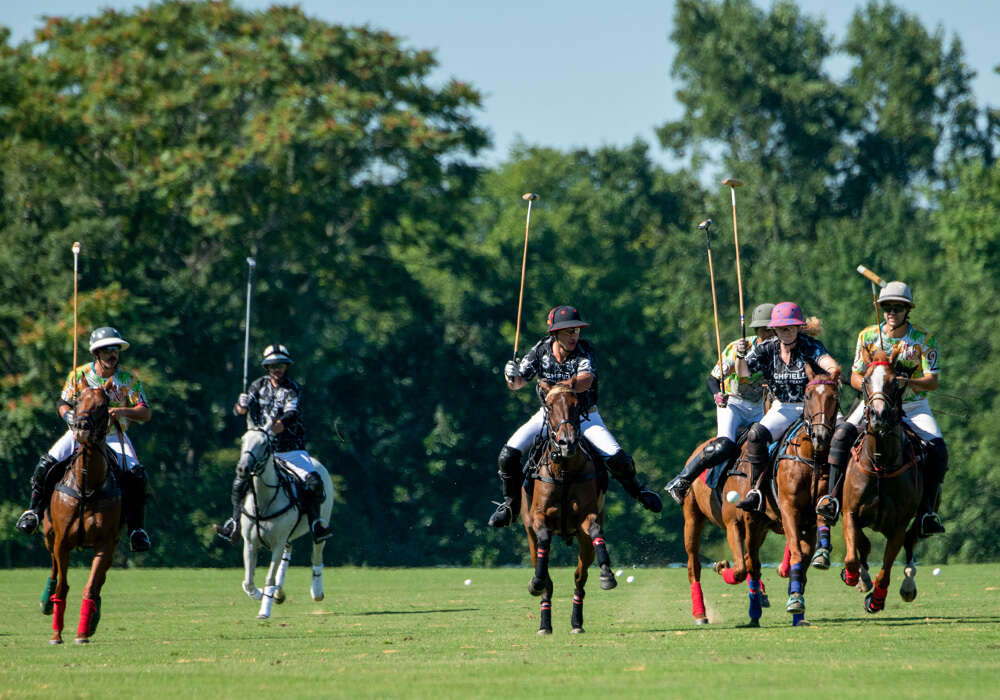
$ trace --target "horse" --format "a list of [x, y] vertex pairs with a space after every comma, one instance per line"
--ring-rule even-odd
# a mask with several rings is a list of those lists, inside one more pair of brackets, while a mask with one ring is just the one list
[[[251, 475], [251, 485], [244, 500], [240, 521], [240, 528], [244, 544], [243, 551], [245, 574], [242, 586], [245, 593], [252, 599], [262, 602], [256, 619], [269, 619], [274, 602], [283, 603], [285, 599], [283, 587], [292, 552], [292, 541], [305, 534], [310, 534], [309, 524], [295, 498], [291, 479], [276, 468], [271, 438], [267, 431], [254, 428], [247, 431], [241, 439], [241, 455], [237, 464], [237, 471], [242, 475]], [[312, 578], [310, 593], [314, 601], [322, 601], [324, 597], [322, 585], [323, 553], [325, 541], [312, 544]], [[254, 581], [258, 547], [271, 549], [271, 561], [263, 590], [256, 587]], [[320, 507], [320, 516], [328, 521], [332, 510], [334, 493], [328, 471], [313, 460], [319, 467], [318, 472], [323, 482], [325, 497]]]
[[923, 486], [916, 438], [904, 438], [902, 391], [893, 368], [901, 346], [897, 346], [890, 356], [880, 349], [869, 355], [862, 388], [866, 426], [848, 461], [843, 486], [843, 528], [845, 543], [845, 558], [841, 578], [847, 585], [854, 586], [866, 575], [871, 544], [863, 530], [866, 526], [886, 536], [882, 568], [874, 580], [874, 586], [864, 599], [865, 611], [873, 615], [884, 608], [892, 566], [900, 548], [904, 548], [906, 563], [899, 596], [907, 603], [916, 598], [914, 548], [920, 531], [915, 518]]
[[[837, 408], [835, 383], [828, 379], [811, 378], [804, 397], [803, 420], [794, 424], [780, 443], [786, 447], [778, 458], [775, 492], [764, 491], [765, 509], [763, 513], [749, 513], [736, 507], [735, 503], [751, 489], [745, 442], [735, 464], [728, 471], [721, 491], [711, 489], [701, 477], [693, 482], [682, 505], [684, 516], [684, 539], [693, 615], [696, 625], [709, 624], [701, 584], [700, 543], [705, 522], [710, 521], [725, 531], [733, 560], [715, 562], [712, 568], [729, 584], [736, 585], [747, 579], [749, 591], [749, 627], [758, 627], [763, 607], [769, 607], [769, 602], [761, 575], [760, 549], [768, 532], [806, 532], [795, 538], [794, 548], [786, 534], [786, 554], [790, 560], [794, 549], [797, 565], [795, 581], [805, 584], [803, 560], [807, 561], [813, 543], [805, 538], [816, 535], [816, 523], [805, 518], [813, 512], [806, 502], [814, 503], [817, 495], [817, 477], [813, 464], [813, 457], [828, 450]], [[793, 614], [793, 624], [800, 624], [802, 612], [790, 597], [786, 610]], [[720, 493], [737, 493], [733, 502], [724, 502], [718, 497]], [[688, 463], [705, 447], [706, 440], [689, 456]], [[792, 571], [790, 561], [780, 572], [783, 577]]]
[[596, 464], [581, 444], [580, 413], [576, 396], [570, 388], [556, 384], [546, 394], [544, 406], [547, 423], [547, 440], [539, 459], [537, 473], [530, 475], [535, 482], [531, 494], [522, 486], [522, 503], [530, 504], [521, 510], [521, 518], [527, 534], [534, 573], [527, 589], [532, 596], [541, 596], [539, 635], [552, 634], [551, 607], [553, 583], [549, 575], [549, 552], [553, 534], [561, 535], [568, 545], [574, 534], [578, 542], [578, 562], [574, 575], [575, 588], [571, 619], [572, 634], [583, 633], [583, 603], [589, 567], [596, 557], [600, 570], [600, 584], [603, 591], [617, 587], [603, 535], [605, 496], [598, 487]]
[[111, 379], [101, 388], [88, 388], [82, 392], [77, 402], [71, 428], [80, 448], [73, 458], [71, 465], [52, 493], [43, 521], [44, 538], [52, 561], [51, 573], [42, 596], [42, 613], [53, 615], [51, 645], [62, 644], [66, 598], [69, 589], [67, 577], [71, 549], [92, 548], [94, 552], [89, 580], [83, 590], [80, 616], [75, 643], [85, 645], [96, 631], [101, 613], [101, 591], [120, 539], [122, 526], [122, 488], [106, 454], [106, 438], [110, 422], [108, 392], [113, 384]]

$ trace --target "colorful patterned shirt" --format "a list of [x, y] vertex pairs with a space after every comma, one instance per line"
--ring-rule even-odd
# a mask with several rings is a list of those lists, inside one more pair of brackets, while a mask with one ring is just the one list
[[[132, 407], [148, 405], [141, 382], [136, 374], [119, 366], [115, 371], [111, 388], [108, 393], [110, 407]], [[101, 388], [108, 380], [97, 373], [95, 361], [78, 367], [68, 375], [63, 387], [60, 399], [71, 406], [77, 397], [85, 390], [89, 388]], [[120, 417], [119, 421], [123, 431], [127, 430], [130, 421], [124, 417]]]
[[[937, 342], [934, 336], [924, 329], [909, 323], [906, 334], [899, 338], [890, 337], [883, 321], [881, 330], [882, 344], [881, 349], [890, 355], [898, 344], [902, 346], [894, 367], [895, 373], [911, 378], [919, 378], [928, 374], [937, 374], [939, 370]], [[863, 375], [868, 367], [864, 359], [864, 349], [871, 355], [879, 348], [879, 331], [878, 326], [872, 325], [859, 332], [852, 371]], [[911, 385], [907, 385], [903, 395], [903, 401], [908, 402], [926, 397], [928, 392], [915, 390]]]
[[[556, 359], [552, 349], [554, 338], [550, 336], [542, 339], [528, 352], [518, 365], [518, 372], [523, 379], [529, 380], [536, 375], [543, 381], [552, 384], [572, 378], [578, 374], [589, 373], [595, 376], [589, 389], [577, 395], [581, 411], [585, 412], [597, 405], [598, 393], [598, 382], [595, 368], [593, 347], [586, 341], [581, 339], [570, 355], [561, 363]], [[540, 399], [544, 403], [544, 393], [540, 386], [536, 386], [536, 391]]]
[[780, 341], [776, 338], [770, 338], [760, 343], [747, 354], [745, 360], [751, 373], [761, 372], [775, 398], [782, 403], [802, 402], [809, 379], [806, 372], [806, 365], [812, 366], [813, 371], [820, 373], [825, 371], [816, 363], [821, 356], [829, 354], [824, 345], [815, 337], [800, 333], [792, 350], [789, 364], [784, 363], [780, 355]]
[[[722, 361], [723, 365], [721, 373], [718, 363], [712, 369], [711, 376], [722, 381], [722, 392], [731, 395], [735, 395], [752, 402], [758, 402], [762, 400], [765, 383], [761, 372], [755, 372], [748, 378], [740, 378], [737, 373], [735, 364], [736, 350], [739, 340], [734, 340], [725, 347], [722, 353]], [[761, 342], [755, 334], [744, 339], [751, 344], [751, 348], [755, 348]]]

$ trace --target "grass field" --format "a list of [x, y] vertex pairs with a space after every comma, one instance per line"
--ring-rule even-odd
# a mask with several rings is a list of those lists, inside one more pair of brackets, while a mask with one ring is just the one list
[[948, 565], [935, 577], [930, 563], [919, 568], [917, 601], [904, 605], [897, 594], [901, 571], [892, 584], [886, 610], [873, 617], [863, 612], [861, 594], [839, 582], [839, 570], [811, 571], [806, 595], [808, 627], [791, 627], [784, 609], [785, 585], [772, 568], [764, 572], [773, 606], [765, 610], [761, 629], [741, 628], [747, 613], [746, 587], [728, 586], [710, 570], [702, 577], [712, 625], [694, 628], [684, 569], [628, 569], [616, 590], [601, 591], [593, 571], [585, 606], [585, 635], [570, 635], [571, 569], [554, 569], [553, 636], [537, 637], [538, 601], [527, 594], [528, 569], [393, 569], [327, 568], [325, 574], [326, 601], [310, 601], [308, 567], [293, 567], [288, 577], [288, 599], [267, 622], [255, 620], [258, 606], [240, 591], [241, 571], [234, 569], [113, 569], [104, 592], [103, 617], [92, 643], [84, 647], [72, 644], [86, 571], [73, 569], [66, 618], [67, 645], [49, 646], [51, 618], [40, 615], [38, 601], [47, 571], [0, 570], [0, 697], [93, 697], [110, 693], [125, 697], [533, 697], [715, 697], [726, 694], [748, 697], [1000, 697], [1000, 565]]

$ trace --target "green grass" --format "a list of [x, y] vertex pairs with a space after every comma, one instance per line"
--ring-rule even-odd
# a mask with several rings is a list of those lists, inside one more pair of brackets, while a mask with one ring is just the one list
[[930, 563], [919, 568], [917, 601], [904, 605], [897, 593], [902, 571], [898, 566], [885, 611], [874, 616], [863, 613], [862, 595], [840, 583], [838, 570], [811, 571], [806, 597], [811, 627], [790, 627], [784, 583], [771, 568], [764, 571], [773, 606], [765, 610], [761, 629], [742, 629], [747, 609], [746, 586], [729, 586], [708, 570], [702, 580], [713, 625], [694, 628], [684, 569], [628, 569], [616, 590], [601, 592], [593, 569], [585, 606], [585, 635], [569, 634], [572, 570], [555, 569], [554, 635], [537, 637], [538, 601], [527, 594], [529, 569], [403, 569], [328, 568], [325, 572], [326, 601], [314, 603], [308, 595], [309, 567], [296, 566], [289, 572], [288, 599], [267, 622], [254, 619], [259, 606], [240, 590], [241, 571], [234, 569], [115, 569], [105, 587], [102, 623], [90, 646], [73, 645], [85, 569], [72, 569], [66, 619], [67, 645], [48, 646], [51, 618], [40, 615], [38, 601], [47, 571], [0, 570], [0, 697], [92, 697], [112, 692], [123, 697], [554, 697], [632, 698], [642, 695], [697, 698], [731, 694], [741, 697], [996, 697], [1000, 663], [1000, 565], [953, 565], [932, 577]]

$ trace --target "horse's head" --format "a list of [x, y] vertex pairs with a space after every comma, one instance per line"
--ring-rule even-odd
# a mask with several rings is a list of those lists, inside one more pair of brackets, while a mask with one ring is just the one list
[[822, 374], [811, 377], [806, 389], [804, 399], [803, 416], [806, 426], [807, 435], [812, 443], [814, 454], [823, 454], [827, 452], [830, 446], [839, 407], [838, 385], [839, 381], [838, 377]]
[[74, 410], [74, 416], [70, 427], [77, 442], [89, 446], [102, 445], [105, 441], [109, 428], [109, 400], [107, 391], [110, 387], [112, 379], [107, 382], [102, 388], [89, 388], [83, 391], [78, 398]]
[[893, 367], [901, 346], [896, 346], [890, 356], [880, 349], [876, 350], [867, 366], [862, 385], [866, 416], [869, 431], [878, 434], [885, 434], [898, 426], [902, 417], [902, 392]]
[[264, 430], [255, 428], [247, 431], [243, 436], [241, 442], [241, 454], [237, 466], [237, 472], [240, 477], [252, 476], [258, 476], [263, 473], [273, 458], [273, 451], [270, 434]]
[[576, 396], [570, 388], [560, 385], [555, 385], [549, 390], [545, 398], [545, 410], [549, 431], [549, 439], [553, 456], [561, 459], [565, 459], [573, 456], [579, 448], [580, 419], [578, 401]]

